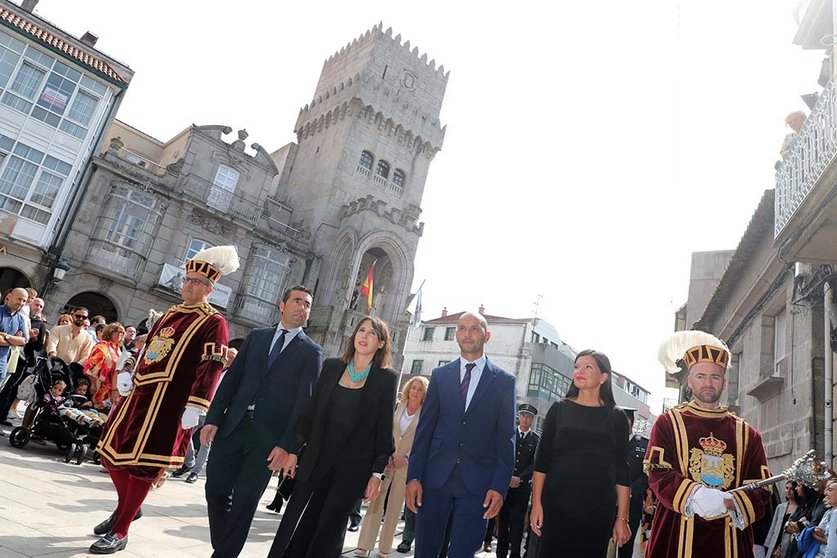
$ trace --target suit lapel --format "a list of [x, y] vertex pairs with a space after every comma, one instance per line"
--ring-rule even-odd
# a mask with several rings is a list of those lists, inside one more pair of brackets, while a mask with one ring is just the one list
[[466, 411], [466, 414], [472, 410], [479, 401], [480, 398], [486, 393], [496, 377], [497, 373], [492, 363], [487, 359], [478, 384]]

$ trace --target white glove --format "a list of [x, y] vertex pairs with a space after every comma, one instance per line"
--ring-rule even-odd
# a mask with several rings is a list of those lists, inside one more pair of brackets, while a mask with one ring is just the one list
[[125, 396], [129, 395], [132, 390], [133, 384], [133, 380], [131, 372], [122, 372], [117, 375], [117, 388], [121, 396]]
[[706, 519], [711, 519], [725, 515], [728, 511], [724, 503], [725, 499], [725, 493], [717, 489], [709, 489], [700, 485], [690, 496], [687, 502], [686, 509], [687, 515], [697, 515]]
[[193, 428], [198, 425], [200, 416], [200, 412], [196, 407], [187, 406], [184, 410], [181, 420], [181, 427], [185, 430]]

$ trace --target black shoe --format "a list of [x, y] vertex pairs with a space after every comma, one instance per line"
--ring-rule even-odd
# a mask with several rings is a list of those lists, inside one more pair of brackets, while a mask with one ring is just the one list
[[185, 480], [186, 483], [192, 484], [196, 482], [198, 478], [198, 474], [194, 472], [193, 472], [189, 474]]
[[127, 535], [121, 538], [119, 538], [115, 533], [108, 533], [99, 540], [94, 543], [89, 549], [90, 554], [112, 554], [118, 551], [124, 550], [127, 544]]
[[412, 543], [406, 541], [402, 541], [396, 548], [397, 552], [402, 553], [406, 553], [410, 552]]
[[192, 468], [192, 466], [188, 466], [184, 464], [184, 465], [177, 469], [171, 473], [171, 477], [178, 478], [182, 476]]
[[8, 420], [2, 420], [4, 421], [0, 421], [0, 425], [5, 426], [9, 426], [9, 427], [13, 426], [12, 422]]
[[[104, 535], [110, 532], [114, 526], [118, 518], [114, 511], [109, 518], [94, 527], [93, 533], [97, 535]], [[144, 516], [141, 507], [140, 509], [135, 516], [132, 521], [134, 521]]]
[[280, 497], [279, 499], [275, 500], [266, 506], [267, 509], [276, 513], [281, 513], [282, 505], [283, 505], [283, 501]]
[[350, 524], [347, 530], [351, 532], [356, 532], [360, 529], [359, 528], [360, 521], [353, 518], [350, 520]]

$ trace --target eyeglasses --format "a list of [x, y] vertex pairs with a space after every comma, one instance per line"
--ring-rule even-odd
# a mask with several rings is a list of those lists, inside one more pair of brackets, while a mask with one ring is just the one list
[[189, 283], [196, 286], [198, 285], [211, 286], [208, 282], [201, 279], [184, 277], [182, 280], [182, 284], [184, 285], [188, 283]]
[[89, 315], [73, 314], [73, 317], [76, 319], [87, 319]]

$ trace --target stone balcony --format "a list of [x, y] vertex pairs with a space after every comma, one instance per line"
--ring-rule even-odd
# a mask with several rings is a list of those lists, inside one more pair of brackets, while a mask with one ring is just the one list
[[834, 82], [830, 82], [822, 92], [812, 112], [791, 145], [785, 160], [778, 168], [776, 178], [774, 232], [774, 244], [780, 251], [784, 260], [814, 263], [828, 263], [837, 261], [837, 204], [837, 160], [837, 92]]
[[95, 266], [113, 277], [130, 280], [136, 282], [145, 265], [145, 258], [139, 253], [103, 240], [91, 239], [88, 245], [88, 250], [85, 257], [85, 262]]
[[264, 207], [248, 199], [239, 193], [231, 192], [197, 176], [191, 175], [181, 183], [183, 195], [197, 202], [201, 208], [234, 220], [241, 220], [254, 227], [257, 225]]

